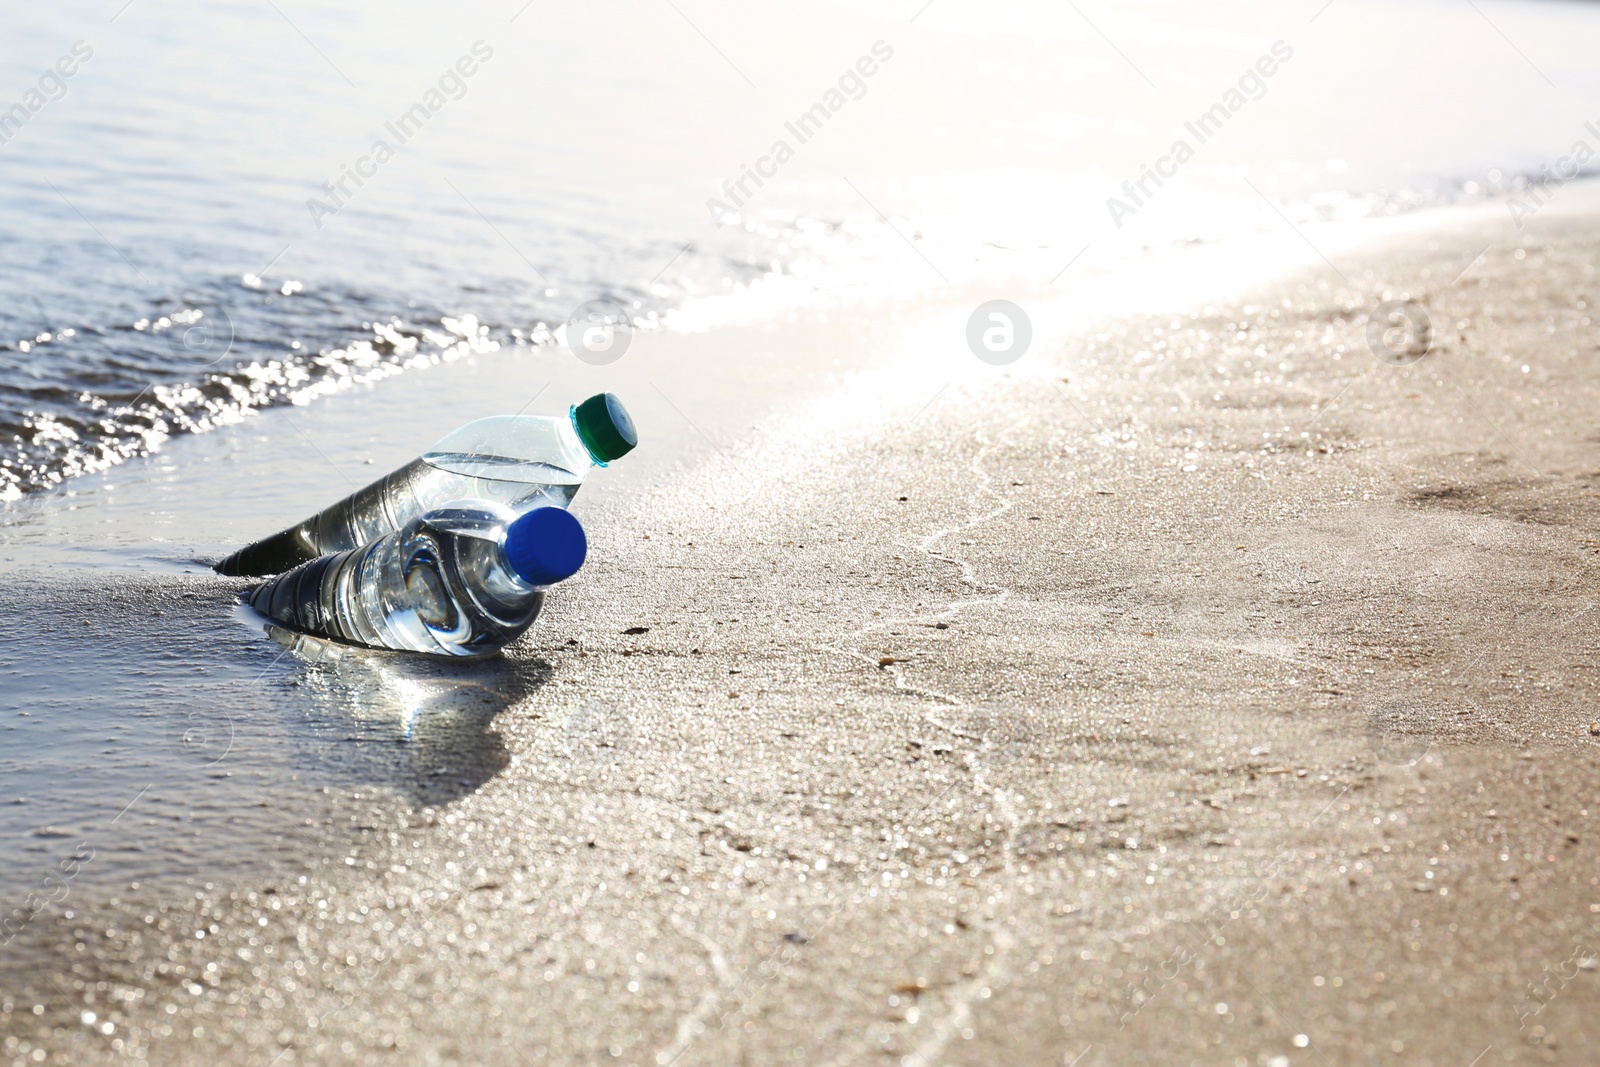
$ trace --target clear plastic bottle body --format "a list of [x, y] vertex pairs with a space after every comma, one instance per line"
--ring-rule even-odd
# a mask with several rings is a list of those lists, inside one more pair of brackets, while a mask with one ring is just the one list
[[251, 596], [251, 606], [276, 621], [299, 631], [371, 647], [456, 656], [480, 656], [495, 652], [531, 626], [543, 604], [543, 588], [528, 583], [511, 568], [504, 553], [505, 530], [517, 515], [508, 506], [470, 499], [435, 509], [361, 548], [321, 557], [267, 583]]
[[480, 499], [503, 505], [520, 514], [540, 506], [568, 506], [587, 475], [601, 463], [582, 442], [570, 413], [565, 416], [500, 416], [477, 420], [452, 432], [418, 458], [294, 526], [238, 551], [217, 565], [218, 572], [242, 577], [275, 574], [330, 553], [356, 548], [396, 531], [419, 516], [452, 500]]

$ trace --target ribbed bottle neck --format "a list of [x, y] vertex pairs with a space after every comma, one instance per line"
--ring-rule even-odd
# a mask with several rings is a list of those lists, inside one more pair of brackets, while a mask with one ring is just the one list
[[600, 458], [593, 450], [583, 436], [578, 426], [577, 405], [572, 405], [569, 409], [565, 430], [582, 454], [588, 458], [593, 465], [603, 468], [607, 467], [608, 463]]

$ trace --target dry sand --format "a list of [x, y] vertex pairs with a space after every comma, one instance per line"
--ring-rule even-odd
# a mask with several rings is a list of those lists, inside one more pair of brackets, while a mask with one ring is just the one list
[[[4, 1062], [45, 1049], [81, 1063], [134, 1055], [162, 1063], [847, 1064], [1492, 1064], [1600, 1061], [1600, 867], [1596, 577], [1600, 563], [1596, 217], [1548, 210], [1519, 235], [1503, 220], [1456, 225], [1353, 258], [1291, 277], [1230, 306], [1140, 318], [1036, 354], [984, 388], [951, 389], [914, 417], [845, 434], [821, 419], [772, 422], [738, 448], [665, 480], [596, 527], [590, 566], [511, 656], [538, 677], [488, 724], [505, 757], [474, 792], [433, 805], [342, 804], [293, 875], [236, 879], [184, 896], [75, 897], [73, 916], [38, 921], [2, 955]], [[1424, 302], [1436, 329], [1433, 353], [1407, 368], [1375, 361], [1363, 334], [1374, 301], [1404, 293]]]

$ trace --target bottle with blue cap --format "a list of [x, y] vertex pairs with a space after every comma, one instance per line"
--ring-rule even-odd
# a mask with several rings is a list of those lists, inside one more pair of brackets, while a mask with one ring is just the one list
[[363, 547], [325, 555], [282, 574], [255, 590], [248, 601], [254, 609], [289, 629], [367, 647], [455, 656], [480, 656], [493, 653], [529, 629], [541, 609], [546, 588], [575, 574], [586, 558], [587, 540], [579, 521], [562, 507], [538, 507], [519, 515], [504, 504], [482, 500], [460, 500], [428, 512]]
[[327, 554], [354, 549], [394, 532], [425, 513], [451, 501], [478, 499], [503, 504], [518, 515], [540, 506], [567, 507], [589, 473], [622, 457], [637, 445], [637, 432], [625, 408], [615, 395], [602, 392], [572, 407], [565, 416], [498, 416], [476, 420], [447, 435], [417, 459], [298, 524], [237, 551], [214, 567], [220, 574], [236, 576], [274, 575]]

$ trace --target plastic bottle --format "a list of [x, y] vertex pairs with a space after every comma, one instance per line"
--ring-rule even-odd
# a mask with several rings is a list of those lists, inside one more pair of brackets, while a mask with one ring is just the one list
[[579, 521], [563, 508], [541, 506], [518, 517], [506, 505], [467, 499], [433, 510], [366, 546], [320, 557], [266, 583], [250, 595], [252, 608], [296, 631], [370, 647], [456, 656], [479, 656], [495, 652], [529, 628], [542, 608], [545, 588], [574, 574], [584, 561], [588, 544]]
[[498, 416], [477, 420], [450, 433], [415, 460], [300, 523], [240, 550], [214, 566], [218, 573], [233, 576], [267, 576], [330, 553], [353, 549], [393, 532], [428, 511], [454, 500], [481, 499], [503, 504], [520, 513], [539, 506], [567, 506], [590, 471], [618, 459], [637, 446], [637, 434], [628, 413], [615, 395], [603, 392], [571, 408], [566, 416]]

